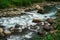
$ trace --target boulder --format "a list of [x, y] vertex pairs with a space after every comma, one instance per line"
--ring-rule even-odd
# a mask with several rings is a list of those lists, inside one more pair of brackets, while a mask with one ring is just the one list
[[48, 23], [45, 23], [43, 27], [44, 30], [48, 32], [49, 30], [50, 32], [50, 25], [49, 27]]
[[33, 26], [29, 28], [33, 29], [37, 29], [37, 27]]
[[53, 22], [55, 21], [51, 18], [48, 18], [47, 21], [48, 22], [51, 24], [55, 23]]
[[13, 30], [13, 33], [17, 33], [22, 32], [22, 30], [21, 25], [17, 24], [16, 23], [15, 28], [11, 29]]
[[55, 25], [53, 24], [50, 25], [50, 30], [53, 31], [56, 29]]
[[44, 14], [44, 12], [45, 14], [44, 9], [39, 9], [37, 13]]
[[33, 21], [31, 22], [38, 23], [42, 22], [42, 20], [40, 19], [33, 19]]
[[35, 5], [35, 9], [40, 9], [41, 8], [40, 5]]

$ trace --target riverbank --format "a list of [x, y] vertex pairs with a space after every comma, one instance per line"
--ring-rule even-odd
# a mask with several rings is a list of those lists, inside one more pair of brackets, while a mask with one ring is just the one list
[[60, 2], [55, 2], [47, 3], [49, 2], [45, 2], [43, 3], [35, 3], [30, 6], [24, 7], [17, 8], [19, 7], [9, 8], [1, 9], [0, 12], [0, 17], [10, 17], [17, 16], [23, 14], [25, 14], [25, 12], [36, 10], [44, 10], [44, 6], [45, 7], [49, 6], [47, 7], [56, 5], [60, 4]]

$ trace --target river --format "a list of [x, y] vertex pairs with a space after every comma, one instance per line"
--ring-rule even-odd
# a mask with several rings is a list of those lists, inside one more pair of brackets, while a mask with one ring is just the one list
[[[46, 7], [46, 11], [50, 11], [47, 13], [43, 14], [37, 13], [37, 10], [35, 10], [30, 12], [26, 12], [26, 15], [19, 16], [13, 17], [4, 17], [0, 18], [0, 24], [6, 27], [4, 28], [6, 29], [12, 27], [14, 27], [16, 24], [23, 25], [22, 29], [23, 28], [24, 29], [26, 25], [31, 26], [29, 25], [34, 25], [37, 24], [32, 22], [32, 21], [35, 17], [36, 18], [43, 20], [46, 20], [48, 18], [52, 18], [55, 19], [56, 18], [55, 15], [57, 12], [57, 8], [59, 8], [59, 6], [54, 7], [56, 6], [52, 6], [50, 7]], [[20, 36], [22, 35], [12, 35], [8, 38], [6, 39], [9, 40], [27, 40], [32, 37], [34, 33], [34, 32], [29, 31], [27, 34]], [[47, 17], [46, 19], [45, 17], [46, 15]], [[27, 38], [28, 38], [28, 39], [24, 39]]]

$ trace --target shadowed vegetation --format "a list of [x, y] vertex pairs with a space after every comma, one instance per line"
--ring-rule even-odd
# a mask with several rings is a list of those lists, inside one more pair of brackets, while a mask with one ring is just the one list
[[30, 5], [34, 3], [41, 2], [45, 1], [43, 0], [0, 0], [0, 8], [5, 8], [9, 7], [20, 6], [18, 7], [22, 6], [26, 6]]
[[34, 3], [41, 3], [47, 1], [60, 1], [60, 0], [0, 0], [0, 8], [5, 8], [9, 7], [20, 6], [18, 7], [23, 6], [28, 6]]

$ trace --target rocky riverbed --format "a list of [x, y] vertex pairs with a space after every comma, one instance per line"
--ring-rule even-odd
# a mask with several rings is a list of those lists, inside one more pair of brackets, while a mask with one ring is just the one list
[[[49, 32], [49, 33], [54, 33], [54, 30], [55, 30], [56, 26], [54, 25], [54, 21], [56, 17], [55, 17], [55, 14], [57, 13], [57, 8], [58, 8], [57, 5], [55, 6], [54, 4], [53, 6], [48, 6], [43, 9], [43, 8], [41, 9], [41, 7], [39, 5], [36, 5], [36, 8], [32, 9], [31, 8], [26, 8], [26, 9], [19, 9], [19, 8], [14, 8], [12, 9], [11, 7], [10, 9], [4, 9], [4, 10], [0, 11], [1, 14], [2, 15], [0, 19], [0, 36], [2, 37], [0, 38], [1, 40], [29, 40], [32, 39], [33, 36], [35, 36], [36, 34], [41, 36], [46, 35]], [[45, 10], [49, 12], [44, 12]], [[38, 12], [38, 11], [40, 11]], [[15, 16], [15, 15], [17, 15]], [[2, 16], [4, 16], [2, 17]], [[11, 16], [13, 16], [11, 17]], [[49, 9], [49, 10], [48, 10]], [[3, 15], [4, 14], [4, 15]]]
[[12, 17], [24, 14], [24, 13], [29, 12], [35, 10], [39, 10], [36, 12], [40, 13], [45, 14], [43, 13], [47, 13], [49, 12], [44, 9], [47, 7], [56, 6], [56, 8], [58, 8], [60, 3], [60, 2], [53, 2], [49, 3], [46, 2], [42, 3], [32, 4], [31, 6], [23, 7], [17, 8], [19, 7], [11, 8], [0, 9], [0, 17]]

